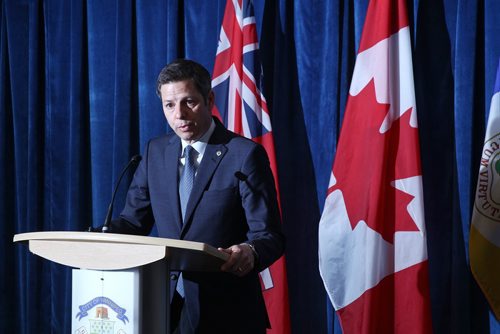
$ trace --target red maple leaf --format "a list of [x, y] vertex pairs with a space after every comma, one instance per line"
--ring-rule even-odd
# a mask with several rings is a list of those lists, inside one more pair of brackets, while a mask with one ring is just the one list
[[394, 120], [387, 132], [380, 133], [380, 127], [389, 110], [389, 105], [378, 103], [375, 98], [373, 79], [358, 95], [349, 97], [333, 170], [337, 182], [330, 190], [340, 189], [343, 194], [350, 222], [353, 230], [361, 219], [371, 228], [381, 234], [382, 238], [393, 244], [394, 235], [395, 231], [418, 231], [418, 227], [410, 216], [407, 207], [413, 196], [397, 189], [390, 183], [396, 180], [421, 175], [419, 158], [418, 129], [410, 126], [409, 121], [412, 110], [407, 110], [401, 117]]

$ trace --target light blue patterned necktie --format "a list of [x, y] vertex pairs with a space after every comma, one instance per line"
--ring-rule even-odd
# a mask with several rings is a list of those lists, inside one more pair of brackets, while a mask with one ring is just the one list
[[195, 163], [195, 156], [197, 152], [191, 145], [185, 146], [184, 153], [185, 161], [183, 173], [182, 173], [179, 184], [179, 195], [182, 215], [183, 221], [185, 216], [187, 204], [189, 199], [190, 194], [192, 190], [194, 182], [196, 170]]
[[[185, 147], [184, 152], [185, 161], [183, 173], [182, 173], [179, 184], [179, 195], [182, 215], [183, 223], [185, 217], [186, 209], [188, 200], [193, 187], [195, 176], [196, 171], [195, 162], [195, 156], [198, 152], [190, 145]], [[183, 278], [182, 273], [180, 273], [176, 287], [176, 291], [178, 292], [180, 296], [184, 298], [185, 295], [184, 290]]]

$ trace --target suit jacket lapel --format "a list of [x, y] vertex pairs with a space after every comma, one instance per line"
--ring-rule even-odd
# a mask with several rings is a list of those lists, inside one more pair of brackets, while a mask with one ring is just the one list
[[200, 200], [204, 190], [212, 177], [217, 167], [227, 151], [227, 147], [221, 142], [220, 137], [226, 130], [217, 126], [205, 150], [203, 158], [200, 164], [194, 184], [186, 210], [186, 213], [182, 230], [182, 235], [190, 224], [190, 219], [193, 213], [193, 212]]
[[180, 209], [180, 204], [178, 192], [179, 190], [179, 177], [178, 173], [179, 167], [179, 159], [181, 152], [181, 146], [180, 139], [176, 136], [174, 136], [164, 150], [165, 154], [163, 159], [166, 166], [165, 170], [170, 171], [172, 170], [176, 172], [172, 173], [165, 173], [164, 177], [165, 187], [167, 191], [168, 197], [168, 202], [164, 204], [173, 203], [173, 205], [169, 206], [173, 211], [173, 215], [176, 221], [176, 224], [179, 228], [179, 234], [182, 226], [182, 219]]

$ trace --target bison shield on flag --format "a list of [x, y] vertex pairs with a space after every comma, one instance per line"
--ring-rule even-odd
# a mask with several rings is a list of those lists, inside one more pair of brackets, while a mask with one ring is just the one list
[[[277, 189], [278, 183], [274, 144], [269, 111], [262, 90], [262, 69], [258, 53], [259, 48], [255, 18], [251, 1], [245, 0], [227, 0], [213, 72], [212, 86], [215, 93], [215, 104], [213, 112], [226, 126], [230, 130], [253, 140], [263, 145], [268, 154]], [[268, 333], [290, 333], [290, 327], [287, 280], [284, 255], [260, 274], [264, 297], [271, 324], [271, 329]]]
[[319, 252], [320, 272], [331, 300], [338, 313], [344, 333], [430, 333], [431, 327], [428, 282], [428, 267], [423, 205], [422, 179], [413, 76], [410, 33], [404, 0], [370, 0], [352, 79], [343, 124], [324, 208], [319, 227]]

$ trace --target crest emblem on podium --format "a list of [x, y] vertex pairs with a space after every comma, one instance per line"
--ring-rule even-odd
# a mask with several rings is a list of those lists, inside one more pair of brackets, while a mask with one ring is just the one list
[[97, 297], [89, 301], [88, 303], [78, 306], [79, 311], [76, 315], [76, 317], [79, 321], [88, 316], [92, 309], [95, 309], [95, 317], [88, 319], [89, 323], [89, 327], [83, 326], [79, 328], [75, 331], [75, 334], [127, 334], [122, 328], [115, 332], [115, 325], [117, 321], [110, 318], [109, 308], [116, 314], [116, 319], [120, 320], [125, 325], [129, 320], [125, 314], [126, 310], [118, 305], [109, 298], [101, 296], [102, 297]]

